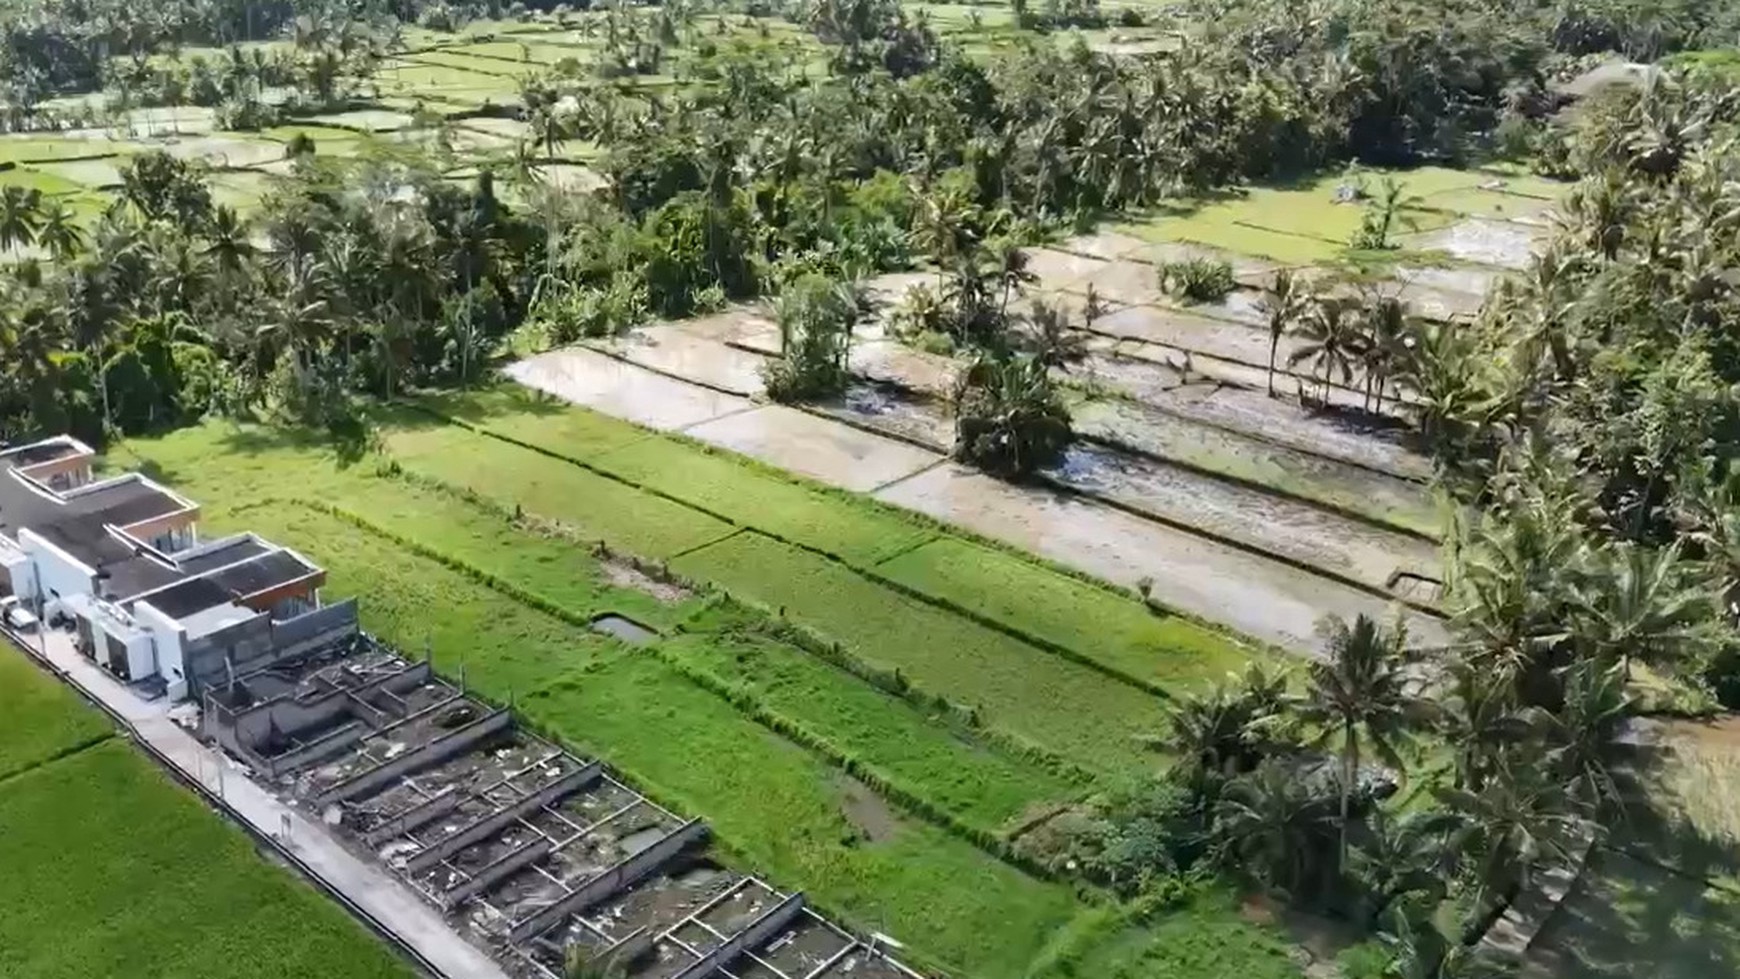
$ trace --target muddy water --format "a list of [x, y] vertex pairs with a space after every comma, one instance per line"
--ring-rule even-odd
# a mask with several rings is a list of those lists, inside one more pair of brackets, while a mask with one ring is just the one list
[[1414, 538], [1388, 532], [1303, 503], [1090, 443], [1078, 443], [1069, 449], [1062, 463], [1047, 474], [1064, 485], [1105, 497], [1162, 520], [1194, 528], [1378, 589], [1385, 589], [1392, 575], [1404, 570], [1437, 578], [1437, 549]]
[[1371, 428], [1339, 415], [1305, 411], [1296, 403], [1286, 378], [1277, 382], [1282, 397], [1270, 398], [1260, 388], [1232, 387], [1195, 374], [1187, 383], [1179, 372], [1151, 359], [1101, 354], [1091, 356], [1075, 375], [1163, 410], [1211, 426], [1227, 428], [1250, 437], [1408, 478], [1425, 479], [1431, 474], [1430, 460], [1402, 444], [1400, 435]]
[[1077, 432], [1133, 447], [1138, 450], [1217, 473], [1255, 483], [1421, 533], [1438, 534], [1440, 520], [1427, 488], [1418, 483], [1192, 422], [1136, 402], [1108, 398], [1075, 405], [1073, 422]]
[[1468, 219], [1442, 230], [1425, 234], [1410, 242], [1408, 246], [1419, 249], [1443, 251], [1460, 260], [1476, 262], [1508, 269], [1520, 269], [1527, 266], [1543, 234], [1543, 229], [1510, 222]]
[[[1127, 587], [1151, 577], [1156, 597], [1183, 611], [1228, 625], [1258, 639], [1308, 653], [1322, 648], [1316, 624], [1323, 615], [1389, 615], [1389, 603], [1360, 590], [1206, 539], [1066, 494], [1007, 484], [951, 463], [940, 466], [876, 492], [878, 498], [1007, 542]], [[1422, 616], [1409, 616], [1410, 627], [1421, 643], [1444, 642], [1442, 624]]]
[[658, 429], [676, 430], [751, 407], [752, 401], [678, 381], [584, 348], [570, 348], [537, 355], [509, 366], [504, 373], [519, 382], [571, 402]]
[[[1157, 266], [1134, 261], [1121, 260], [1104, 264], [1090, 275], [1076, 291], [1083, 291], [1091, 284], [1097, 293], [1108, 300], [1123, 305], [1140, 305], [1160, 302], [1164, 297], [1159, 285]], [[1046, 285], [1057, 285], [1048, 281]], [[1073, 288], [1067, 285], [1059, 287]]]
[[1400, 267], [1395, 274], [1398, 281], [1480, 297], [1484, 297], [1508, 273], [1490, 268], [1466, 267], [1447, 268], [1439, 267]]
[[[1266, 368], [1269, 350], [1269, 338], [1267, 330], [1168, 307], [1138, 306], [1123, 309], [1100, 318], [1092, 325], [1094, 331], [1173, 347], [1244, 364]], [[1288, 355], [1300, 344], [1290, 336], [1283, 336], [1277, 352], [1278, 364], [1285, 366]]]
[[953, 421], [946, 407], [932, 400], [916, 398], [900, 388], [862, 382], [853, 384], [839, 401], [817, 404], [812, 407], [853, 424], [862, 425], [898, 438], [914, 440], [940, 453], [947, 453], [953, 441]]
[[838, 422], [779, 405], [768, 405], [689, 428], [689, 435], [833, 485], [865, 492], [916, 472], [942, 459], [938, 454], [852, 428]]
[[859, 343], [850, 351], [850, 369], [854, 374], [872, 381], [897, 385], [938, 397], [945, 397], [952, 392], [956, 377], [962, 365], [948, 357], [917, 350], [890, 339]]
[[635, 364], [743, 396], [755, 396], [764, 390], [761, 371], [768, 360], [764, 356], [727, 345], [719, 340], [692, 334], [682, 326], [672, 324], [637, 330], [623, 337], [594, 342], [593, 346], [621, 357]]

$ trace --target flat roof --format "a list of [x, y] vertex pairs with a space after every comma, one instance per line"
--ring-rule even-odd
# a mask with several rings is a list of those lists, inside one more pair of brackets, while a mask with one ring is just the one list
[[73, 439], [61, 438], [0, 450], [0, 535], [14, 539], [26, 528], [97, 572], [96, 598], [119, 603], [143, 599], [164, 614], [179, 621], [211, 612], [194, 623], [202, 628], [242, 612], [212, 612], [240, 606], [242, 600], [320, 572], [296, 554], [247, 534], [223, 539], [180, 556], [160, 554], [110, 530], [181, 512], [191, 503], [135, 473], [61, 491], [51, 489], [17, 471], [22, 467], [91, 451]]
[[288, 584], [319, 571], [290, 552], [281, 549], [267, 552], [231, 566], [223, 567], [202, 576], [187, 578], [160, 590], [136, 597], [172, 618], [183, 620], [213, 608], [238, 603], [249, 596]]
[[15, 540], [21, 530], [28, 529], [93, 568], [134, 558], [136, 550], [109, 533], [108, 526], [123, 526], [183, 510], [185, 502], [137, 476], [98, 484], [92, 489], [64, 496], [45, 490], [16, 471], [12, 458], [0, 459], [0, 532]]
[[190, 555], [178, 554], [173, 557], [178, 567], [188, 575], [200, 575], [233, 564], [251, 559], [270, 552], [273, 548], [250, 535], [236, 537], [212, 543]]

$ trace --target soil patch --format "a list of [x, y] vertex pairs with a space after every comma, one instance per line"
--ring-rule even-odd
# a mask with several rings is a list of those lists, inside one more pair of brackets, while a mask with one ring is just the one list
[[841, 778], [841, 814], [872, 843], [879, 843], [896, 838], [901, 828], [901, 820], [885, 801], [868, 786], [856, 779], [846, 776]]
[[661, 581], [647, 574], [628, 562], [617, 559], [606, 559], [601, 565], [605, 578], [614, 586], [639, 590], [667, 603], [677, 603], [693, 597], [694, 593], [685, 587], [669, 582]]

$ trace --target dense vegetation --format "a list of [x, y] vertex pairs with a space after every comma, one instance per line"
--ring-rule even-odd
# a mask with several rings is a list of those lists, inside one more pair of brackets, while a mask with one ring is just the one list
[[[864, 312], [851, 280], [923, 265], [936, 277], [903, 299], [892, 325], [912, 343], [974, 357], [958, 391], [958, 456], [1012, 477], [1051, 462], [1071, 433], [1051, 369], [1071, 358], [1063, 311], [1016, 301], [1030, 280], [1021, 248], [1065, 227], [1250, 181], [1295, 177], [1350, 159], [1391, 166], [1512, 154], [1577, 183], [1548, 253], [1494, 295], [1474, 328], [1424, 324], [1396, 299], [1361, 283], [1275, 274], [1262, 300], [1275, 350], [1287, 334], [1318, 385], [1301, 399], [1329, 408], [1334, 385], [1362, 390], [1368, 411], [1403, 398], [1457, 513], [1446, 582], [1453, 643], [1426, 656], [1373, 620], [1331, 624], [1330, 654], [1300, 690], [1265, 672], [1166, 705], [1168, 776], [1115, 794], [1031, 845], [1031, 857], [1134, 893], [1208, 866], [1372, 929], [1393, 946], [1393, 968], [1438, 978], [1486, 968], [1466, 946], [1541, 872], [1636, 806], [1620, 736], [1646, 682], [1695, 707], [1706, 693], [1740, 701], [1740, 499], [1736, 260], [1740, 253], [1732, 84], [1694, 69], [1584, 103], [1566, 124], [1549, 83], [1604, 51], [1651, 58], [1733, 37], [1737, 15], [1724, 5], [1363, 2], [1186, 4], [1189, 42], [1166, 58], [1130, 59], [1046, 39], [990, 64], [971, 59], [891, 2], [823, 0], [782, 11], [826, 45], [828, 74], [816, 78], [766, 47], [705, 42], [684, 29], [694, 10], [610, 11], [609, 56], [601, 66], [559, 65], [523, 83], [523, 113], [533, 133], [512, 162], [459, 187], [416, 150], [335, 162], [294, 146], [292, 167], [250, 221], [215, 203], [203, 172], [159, 153], [131, 159], [112, 210], [86, 229], [61, 204], [19, 187], [0, 188], [0, 245], [36, 248], [0, 282], [0, 437], [66, 429], [91, 437], [174, 426], [212, 413], [351, 427], [359, 397], [473, 383], [509, 340], [562, 342], [762, 295], [776, 297], [784, 356], [771, 366], [770, 393], [793, 401], [840, 393], [851, 326]], [[196, 6], [182, 19], [141, 19], [150, 4], [71, 15], [71, 6], [19, 7], [5, 24], [13, 126], [58, 125], [42, 96], [106, 85], [130, 102], [212, 101], [243, 120], [361, 97], [369, 63], [393, 45], [393, 22], [451, 8], [316, 11]], [[648, 554], [685, 553], [685, 569], [788, 598], [797, 616], [858, 616], [863, 580], [821, 560], [749, 535], [700, 551], [715, 528], [690, 514], [685, 522], [637, 521]], [[263, 37], [287, 26], [297, 43], [268, 59], [237, 53], [223, 70], [152, 60], [179, 44]], [[556, 143], [595, 143], [606, 190], [567, 195], [542, 178]], [[1212, 302], [1236, 287], [1229, 265], [1195, 259], [1166, 266], [1161, 284], [1182, 300]], [[915, 630], [888, 660], [927, 683], [958, 680], [916, 652], [943, 632], [904, 607], [884, 631]], [[690, 83], [659, 91], [598, 84], [599, 75], [648, 74], [685, 34], [696, 48]], [[1372, 197], [1354, 244], [1375, 255], [1392, 249], [1404, 190], [1391, 182]], [[984, 701], [1014, 712], [1032, 672], [998, 689], [998, 649], [985, 645]], [[1035, 30], [1096, 20], [1088, 4], [1020, 13]], [[1030, 729], [1058, 739], [1080, 719], [1036, 712]], [[295, 90], [284, 110], [264, 92], [277, 86]], [[500, 470], [503, 499], [526, 490]]]

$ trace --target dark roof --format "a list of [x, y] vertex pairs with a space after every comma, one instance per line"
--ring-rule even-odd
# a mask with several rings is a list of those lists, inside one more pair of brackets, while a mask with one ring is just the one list
[[182, 502], [150, 484], [133, 479], [68, 497], [61, 502], [37, 492], [12, 470], [10, 460], [6, 460], [6, 471], [0, 474], [0, 532], [15, 539], [19, 530], [28, 528], [93, 568], [134, 557], [134, 550], [107, 532], [107, 525], [126, 525], [181, 510]]
[[60, 442], [51, 440], [18, 447], [14, 449], [0, 449], [7, 453], [3, 461], [7, 467], [22, 468], [76, 454], [80, 451], [75, 446]]
[[141, 596], [139, 600], [144, 601], [171, 618], [180, 619], [208, 609], [229, 603], [232, 599], [232, 594], [208, 578], [191, 578], [165, 589]]
[[157, 558], [142, 554], [102, 564], [98, 571], [99, 597], [113, 601], [121, 601], [173, 583], [181, 579], [183, 575]]
[[268, 553], [272, 549], [250, 537], [240, 537], [213, 549], [193, 556], [175, 556], [176, 563], [188, 575], [202, 574]]
[[168, 588], [137, 597], [170, 617], [179, 619], [215, 607], [235, 602], [254, 594], [292, 582], [317, 570], [286, 551], [278, 550], [265, 553], [231, 567], [227, 567], [201, 577], [190, 578]]
[[289, 552], [280, 550], [216, 572], [208, 577], [226, 590], [240, 598], [278, 587], [316, 571]]

